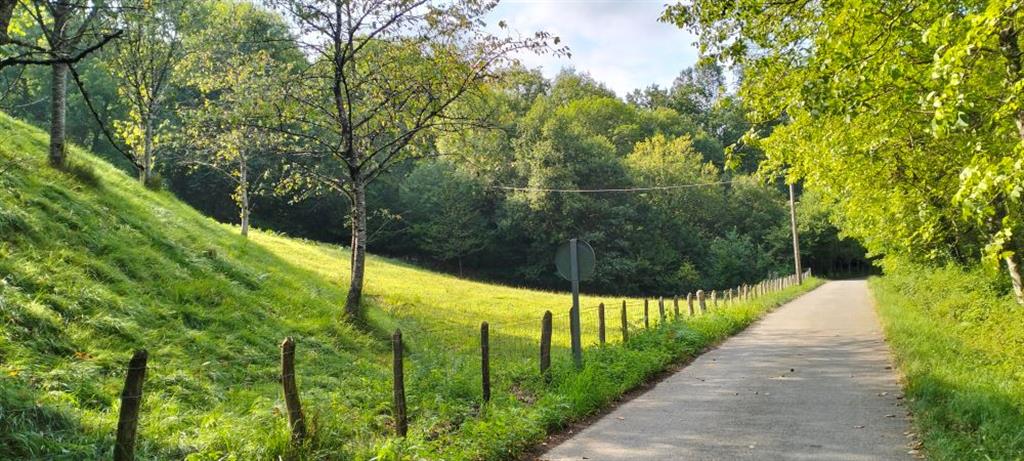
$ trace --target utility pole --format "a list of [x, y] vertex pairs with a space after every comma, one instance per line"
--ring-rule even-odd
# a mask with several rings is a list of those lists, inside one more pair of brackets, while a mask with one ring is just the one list
[[801, 264], [799, 240], [797, 225], [797, 219], [795, 205], [795, 200], [794, 185], [789, 183], [789, 200], [791, 220], [791, 227], [793, 248], [795, 268], [795, 272], [798, 284], [803, 282], [802, 277], [803, 274]]

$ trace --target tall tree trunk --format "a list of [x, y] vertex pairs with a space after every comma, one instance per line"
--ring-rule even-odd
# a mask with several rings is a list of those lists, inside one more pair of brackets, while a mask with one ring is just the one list
[[248, 237], [250, 209], [247, 174], [247, 166], [243, 156], [243, 160], [239, 163], [239, 189], [241, 229], [241, 235], [244, 237]]
[[65, 134], [67, 83], [68, 64], [56, 63], [51, 66], [52, 71], [50, 137], [49, 156], [50, 164], [55, 167], [64, 167], [66, 160]]
[[360, 181], [355, 181], [353, 187], [352, 214], [351, 212], [352, 226], [351, 269], [350, 286], [346, 301], [345, 312], [352, 319], [361, 319], [361, 298], [364, 280], [367, 234], [366, 185]]
[[143, 152], [141, 166], [139, 174], [139, 180], [144, 185], [148, 185], [152, 176], [153, 154], [153, 138], [152, 117], [146, 116], [143, 135]]
[[18, 0], [0, 0], [0, 44], [6, 44], [9, 40], [9, 32], [8, 32], [10, 23], [13, 16], [13, 9], [18, 5]]
[[1022, 279], [1019, 261], [1021, 257], [1016, 253], [1012, 256], [1008, 256], [1005, 260], [1012, 283], [1015, 298], [1019, 304], [1024, 305], [1024, 284], [1022, 284]]
[[[1019, 43], [1019, 30], [1012, 24], [1000, 31], [1000, 49], [1008, 64], [1007, 68], [1008, 76], [1011, 84], [1015, 84], [1021, 80], [1024, 69], [1023, 55]], [[1022, 281], [1020, 266], [1021, 251], [1024, 250], [1024, 245], [1015, 245], [1011, 242], [1013, 254], [1005, 259], [1007, 270], [1011, 279], [1016, 300], [1019, 304], [1024, 305], [1024, 287]], [[1024, 110], [1018, 109], [1016, 113], [1016, 125], [1019, 140], [1024, 143]], [[1014, 241], [1020, 241], [1019, 237], [1014, 234]], [[999, 218], [1000, 225], [1006, 215]], [[1005, 197], [1000, 197], [1000, 202], [1006, 201]], [[1002, 206], [1008, 206], [1003, 202]]]

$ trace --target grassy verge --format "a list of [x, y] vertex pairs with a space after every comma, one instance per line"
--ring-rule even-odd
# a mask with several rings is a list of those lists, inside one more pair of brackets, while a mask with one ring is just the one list
[[1024, 312], [983, 274], [955, 268], [935, 269], [909, 266], [898, 268], [893, 274], [870, 280], [889, 341], [905, 379], [907, 397], [929, 459], [938, 460], [995, 459], [1003, 460], [1024, 459]]
[[[46, 166], [46, 137], [40, 131], [0, 114], [0, 349], [0, 459], [110, 459], [126, 362], [134, 349], [148, 348], [150, 360], [140, 418], [138, 459], [255, 460], [289, 457], [312, 459], [510, 459], [551, 431], [591, 414], [665, 367], [744, 327], [769, 308], [809, 287], [795, 288], [684, 321], [660, 324], [657, 301], [650, 304], [651, 330], [643, 332], [643, 300], [625, 299], [633, 339], [623, 347], [616, 328], [609, 329], [609, 345], [596, 347], [597, 303], [607, 303], [609, 326], [616, 326], [622, 298], [584, 296], [582, 305], [586, 367], [577, 373], [568, 361], [567, 295], [462, 280], [383, 258], [370, 257], [367, 275], [368, 315], [375, 330], [367, 332], [339, 321], [347, 281], [346, 250], [255, 230], [250, 239], [242, 239], [235, 228], [209, 220], [165, 192], [146, 190], [130, 177], [84, 151], [72, 147], [73, 168], [60, 172]], [[291, 449], [279, 383], [278, 344], [285, 335], [297, 338], [297, 377], [312, 436], [300, 451]], [[396, 327], [406, 332], [410, 437], [399, 442], [392, 434], [389, 332]], [[480, 406], [478, 331], [482, 320], [491, 325], [494, 398], [488, 406]], [[537, 376], [537, 340], [541, 315], [550, 309], [555, 315], [553, 378], [546, 383]]]

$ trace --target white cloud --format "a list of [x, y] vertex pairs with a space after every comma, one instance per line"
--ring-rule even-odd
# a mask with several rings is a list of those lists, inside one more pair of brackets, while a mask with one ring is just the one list
[[571, 58], [557, 58], [547, 55], [524, 54], [520, 58], [528, 67], [542, 67], [544, 74], [551, 77], [564, 67], [574, 67], [578, 70], [587, 72], [622, 96], [636, 88], [645, 87], [653, 83], [668, 87], [679, 71], [694, 64], [697, 58], [693, 35], [670, 24], [657, 22], [665, 4], [664, 0], [503, 0], [488, 18], [492, 25], [503, 19], [512, 30], [525, 35], [541, 30], [557, 35], [570, 48]]

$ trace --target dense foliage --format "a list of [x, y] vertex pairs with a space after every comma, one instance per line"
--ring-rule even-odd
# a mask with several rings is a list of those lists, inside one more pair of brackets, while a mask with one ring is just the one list
[[915, 1], [897, 2], [874, 0], [839, 2], [742, 0], [725, 4], [710, 0], [669, 7], [664, 18], [695, 31], [709, 59], [742, 67], [744, 76], [741, 93], [755, 123], [783, 123], [760, 143], [769, 159], [764, 168], [803, 180], [836, 207], [836, 219], [845, 233], [859, 239], [872, 253], [898, 256], [941, 265], [950, 261], [971, 266], [981, 260], [1002, 265], [1019, 301], [1024, 303], [1019, 265], [1024, 246], [1024, 109], [1020, 102], [1024, 80], [1020, 30], [1024, 17], [1019, 1]]

